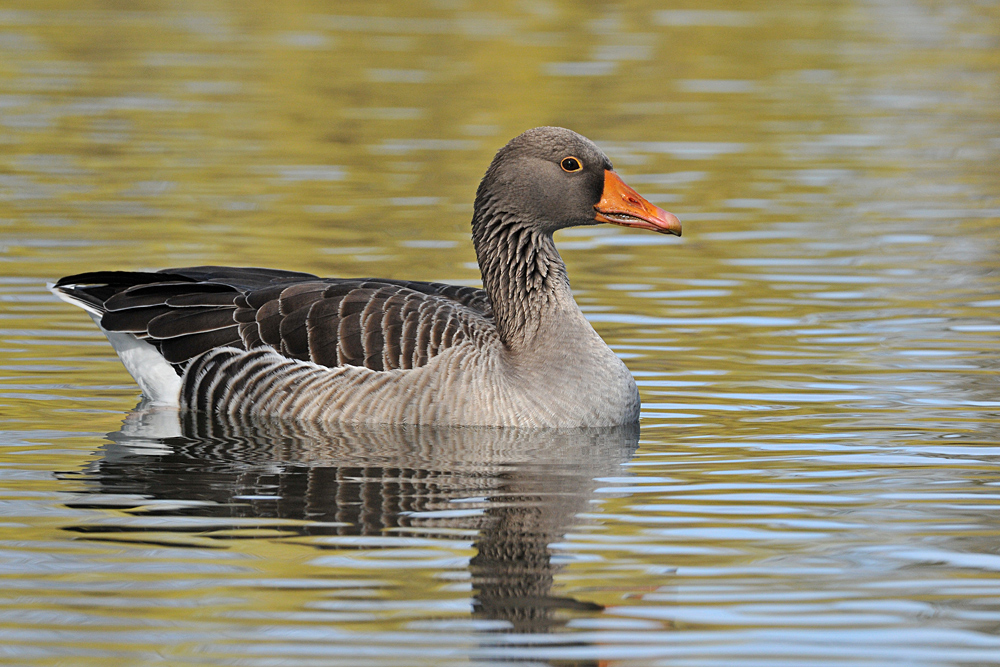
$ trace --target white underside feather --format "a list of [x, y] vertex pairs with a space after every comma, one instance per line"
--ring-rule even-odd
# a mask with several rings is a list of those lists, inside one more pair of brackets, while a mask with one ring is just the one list
[[[49, 283], [48, 289], [62, 300], [85, 310], [94, 321], [110, 342], [126, 369], [135, 380], [144, 394], [153, 404], [178, 407], [181, 385], [181, 378], [154, 346], [128, 333], [110, 332], [101, 327], [102, 311]], [[72, 289], [73, 285], [66, 285], [66, 289]]]

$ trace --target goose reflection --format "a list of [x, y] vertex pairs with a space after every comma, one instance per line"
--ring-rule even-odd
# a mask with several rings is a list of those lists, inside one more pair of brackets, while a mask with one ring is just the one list
[[395, 426], [376, 427], [297, 422], [237, 420], [216, 415], [157, 409], [141, 404], [127, 416], [121, 431], [110, 434], [101, 456], [86, 473], [102, 494], [128, 495], [168, 501], [160, 512], [187, 516], [277, 518], [304, 521], [293, 528], [303, 535], [384, 535], [390, 529], [418, 529], [422, 536], [454, 536], [454, 530], [474, 531], [474, 555], [469, 564], [476, 619], [507, 622], [514, 632], [545, 632], [574, 612], [601, 609], [593, 602], [552, 595], [555, 570], [549, 545], [563, 537], [594, 496], [598, 477], [618, 474], [618, 467], [632, 456], [638, 443], [638, 426], [595, 429], [537, 430]]

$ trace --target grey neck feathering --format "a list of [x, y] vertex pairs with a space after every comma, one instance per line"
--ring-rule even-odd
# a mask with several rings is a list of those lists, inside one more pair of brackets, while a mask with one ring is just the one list
[[482, 193], [477, 197], [472, 227], [472, 235], [485, 290], [490, 299], [499, 336], [505, 345], [516, 351], [529, 345], [537, 332], [541, 315], [559, 291], [569, 291], [569, 284], [565, 265], [556, 249], [551, 233], [541, 229], [537, 222], [523, 220], [505, 211], [496, 199]]

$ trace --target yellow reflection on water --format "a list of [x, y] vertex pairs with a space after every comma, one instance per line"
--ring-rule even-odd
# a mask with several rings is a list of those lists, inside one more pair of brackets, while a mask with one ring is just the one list
[[[636, 374], [644, 398], [643, 436], [637, 457], [624, 469], [611, 464], [565, 493], [583, 503], [540, 534], [555, 547], [552, 595], [573, 608], [574, 627], [664, 631], [713, 630], [733, 654], [695, 646], [692, 655], [769, 659], [742, 631], [800, 620], [830, 639], [837, 627], [912, 630], [940, 618], [980, 640], [958, 639], [974, 663], [996, 647], [985, 625], [995, 622], [995, 504], [998, 228], [1000, 17], [989, 3], [802, 2], [722, 3], [701, 7], [650, 2], [219, 3], [6, 2], [0, 10], [0, 279], [2, 342], [3, 493], [20, 504], [6, 505], [0, 538], [15, 554], [4, 604], [39, 614], [14, 629], [43, 632], [16, 645], [45, 664], [86, 645], [79, 664], [108, 664], [105, 648], [136, 664], [157, 654], [224, 656], [258, 640], [261, 625], [288, 625], [275, 643], [308, 634], [317, 652], [359, 650], [335, 630], [409, 631], [386, 639], [386, 649], [436, 659], [416, 637], [441, 618], [466, 620], [471, 596], [467, 567], [477, 533], [436, 533], [411, 556], [438, 563], [416, 571], [388, 568], [388, 585], [370, 585], [384, 545], [303, 537], [314, 514], [270, 522], [269, 488], [249, 489], [233, 508], [253, 507], [248, 523], [174, 523], [205, 509], [196, 503], [235, 484], [203, 460], [166, 459], [162, 477], [150, 450], [106, 479], [91, 473], [114, 458], [110, 439], [139, 393], [88, 318], [48, 296], [43, 283], [77, 271], [219, 264], [272, 266], [336, 276], [379, 276], [477, 283], [468, 225], [475, 188], [493, 153], [511, 137], [537, 124], [566, 125], [600, 142], [630, 185], [684, 220], [683, 240], [606, 227], [566, 230], [557, 236], [581, 307]], [[90, 636], [87, 629], [127, 622], [182, 635], [155, 635], [132, 655], [126, 639]], [[901, 662], [950, 661], [947, 650], [929, 640], [918, 657], [902, 643], [883, 648]], [[342, 483], [384, 491], [411, 478], [369, 477], [355, 465]], [[634, 658], [611, 634], [594, 639], [590, 658]], [[178, 469], [205, 476], [205, 487], [162, 491]], [[846, 652], [844, 662], [870, 658], [871, 644], [838, 633]], [[553, 500], [528, 493], [509, 502], [547, 513]], [[827, 659], [823, 649], [796, 635], [803, 657]], [[455, 651], [483, 636], [456, 630]], [[126, 487], [139, 470], [151, 473], [146, 488]], [[783, 590], [781, 614], [764, 604]], [[80, 608], [122, 609], [78, 618]], [[619, 609], [597, 616], [584, 602]], [[165, 571], [190, 583], [174, 590]], [[849, 611], [831, 621], [829, 604]]]

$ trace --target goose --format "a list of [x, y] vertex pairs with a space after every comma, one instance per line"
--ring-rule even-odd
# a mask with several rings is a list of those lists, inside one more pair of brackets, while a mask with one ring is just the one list
[[553, 232], [567, 227], [608, 223], [680, 236], [681, 224], [677, 217], [649, 203], [619, 177], [607, 156], [590, 140], [565, 128], [539, 127], [517, 136], [498, 151], [476, 191], [471, 233], [482, 277], [483, 288], [383, 278], [341, 279], [283, 270], [208, 266], [165, 269], [157, 272], [97, 271], [64, 277], [49, 287], [57, 297], [84, 309], [104, 333], [148, 401], [178, 408], [233, 416], [351, 423], [515, 427], [606, 427], [638, 422], [640, 402], [637, 386], [627, 367], [592, 328], [573, 298], [565, 265], [554, 245]]

